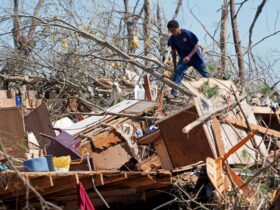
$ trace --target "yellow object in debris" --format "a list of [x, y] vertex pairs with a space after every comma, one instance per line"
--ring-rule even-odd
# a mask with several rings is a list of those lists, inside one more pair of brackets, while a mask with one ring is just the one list
[[68, 48], [68, 43], [67, 39], [63, 39], [62, 42], [62, 46], [66, 51]]
[[118, 63], [113, 63], [111, 64], [113, 69], [117, 69], [121, 67], [121, 64], [117, 62]]
[[137, 36], [133, 36], [133, 39], [131, 43], [131, 47], [132, 49], [136, 49], [139, 48], [139, 40]]
[[68, 156], [54, 157], [53, 158], [53, 163], [55, 171], [64, 172], [68, 172], [70, 168], [71, 158], [69, 155]]

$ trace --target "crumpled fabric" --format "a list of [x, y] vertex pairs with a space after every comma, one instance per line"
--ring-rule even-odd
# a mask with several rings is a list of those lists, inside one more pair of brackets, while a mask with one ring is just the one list
[[83, 183], [79, 183], [78, 185], [77, 183], [78, 197], [78, 205], [81, 210], [95, 210], [95, 209], [85, 189], [83, 185], [81, 184]]

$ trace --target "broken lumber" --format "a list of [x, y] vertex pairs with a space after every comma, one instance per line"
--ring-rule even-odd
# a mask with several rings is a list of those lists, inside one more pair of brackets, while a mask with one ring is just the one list
[[[258, 125], [257, 125], [250, 123], [250, 128], [251, 126], [252, 130], [256, 130], [259, 134], [260, 133], [274, 137], [279, 138], [280, 138], [280, 132], [275, 130], [271, 129]], [[224, 118], [223, 117], [223, 121], [227, 123], [229, 123], [236, 126], [247, 129], [248, 128], [246, 123], [243, 121], [236, 119], [228, 117]]]
[[161, 130], [156, 130], [158, 131], [155, 131], [150, 134], [144, 136], [139, 139], [138, 140], [138, 144], [150, 144], [155, 142], [160, 139], [158, 138], [161, 136], [160, 131]]
[[246, 183], [230, 168], [226, 162], [226, 160], [229, 156], [233, 154], [239, 149], [256, 134], [255, 130], [250, 133], [243, 139], [233, 147], [226, 153], [225, 154], [220, 156], [216, 159], [210, 158], [211, 157], [206, 158], [206, 171], [209, 178], [214, 187], [221, 197], [224, 197], [225, 193], [232, 190], [233, 189], [233, 185], [242, 191], [239, 192], [244, 195], [246, 200], [250, 202], [252, 201], [252, 192], [248, 187], [248, 186], [243, 184]]
[[158, 170], [161, 166], [161, 162], [159, 156], [155, 155], [154, 155], [152, 156], [151, 156], [146, 159], [145, 159], [139, 163], [137, 167], [142, 171], [148, 172], [153, 171], [154, 171]]
[[222, 138], [221, 126], [219, 121], [218, 121], [217, 117], [212, 117], [212, 127], [215, 140], [217, 149], [219, 156], [223, 155], [225, 153], [225, 149], [224, 144]]
[[147, 101], [152, 101], [151, 90], [150, 86], [150, 82], [149, 78], [147, 74], [145, 74], [143, 78], [144, 80], [144, 86], [146, 98]]
[[269, 107], [253, 106], [251, 106], [252, 110], [254, 113], [255, 114], [280, 114], [280, 109], [277, 110], [276, 113], [272, 111], [273, 110]]

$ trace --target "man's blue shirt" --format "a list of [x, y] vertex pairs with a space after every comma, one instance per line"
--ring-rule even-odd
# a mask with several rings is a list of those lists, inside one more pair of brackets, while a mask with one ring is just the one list
[[[178, 62], [182, 62], [182, 59], [188, 55], [192, 50], [197, 43], [198, 41], [198, 39], [195, 34], [192, 33], [192, 32], [185, 29], [181, 29], [181, 31], [180, 35], [176, 36], [171, 36], [168, 41], [168, 47], [169, 45], [172, 49], [176, 49], [177, 52], [180, 58], [180, 61]], [[198, 50], [197, 50], [197, 51], [192, 57], [190, 61], [190, 65], [192, 63], [199, 63], [204, 62], [204, 60], [202, 55], [199, 48]]]

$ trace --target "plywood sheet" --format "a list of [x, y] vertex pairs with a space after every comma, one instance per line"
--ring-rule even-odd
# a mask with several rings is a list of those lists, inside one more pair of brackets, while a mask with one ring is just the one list
[[124, 144], [119, 144], [111, 147], [99, 153], [95, 152], [92, 153], [93, 161], [95, 169], [96, 170], [111, 170], [118, 169], [132, 158], [131, 156], [128, 152], [128, 147], [127, 149], [126, 143], [122, 143]]
[[32, 132], [33, 132], [41, 147], [44, 147], [48, 142], [49, 144], [50, 140], [46, 138], [41, 136], [40, 133], [43, 133], [54, 137], [56, 136], [54, 131], [51, 127], [50, 115], [46, 105], [45, 103], [42, 103], [39, 107], [35, 109], [23, 119], [25, 119], [25, 124], [27, 131]]
[[[25, 158], [25, 149], [27, 145], [27, 141], [24, 138], [24, 124], [22, 115], [19, 109], [15, 107], [16, 108], [4, 108], [0, 109], [0, 139], [4, 147], [8, 154], [14, 157], [19, 158]], [[0, 159], [4, 158], [0, 154]]]
[[201, 125], [194, 128], [189, 134], [184, 134], [181, 129], [198, 118], [198, 115], [195, 107], [193, 106], [182, 110], [171, 116], [160, 121], [158, 124], [171, 161], [174, 168], [184, 166], [195, 163], [199, 161], [205, 161], [206, 157], [213, 157], [212, 152], [208, 142], [204, 131]]

